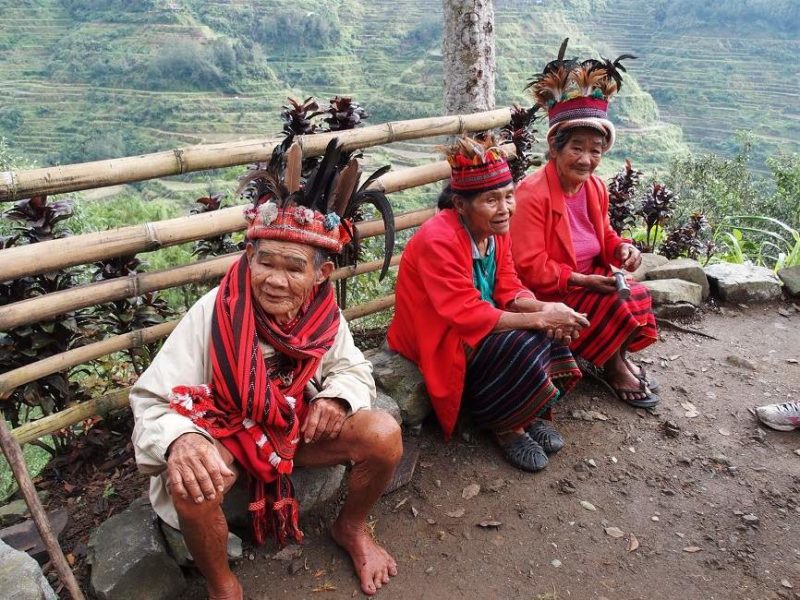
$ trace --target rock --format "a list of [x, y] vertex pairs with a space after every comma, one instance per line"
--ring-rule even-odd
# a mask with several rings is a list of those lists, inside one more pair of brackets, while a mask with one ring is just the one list
[[735, 367], [752, 371], [756, 371], [758, 370], [755, 364], [751, 361], [746, 358], [736, 355], [730, 355], [726, 357], [726, 362]]
[[789, 296], [800, 296], [800, 265], [780, 269], [777, 274], [780, 279], [783, 283], [785, 290]]
[[[158, 521], [170, 554], [179, 566], [186, 567], [193, 566], [194, 562], [190, 552], [186, 546], [182, 533], [162, 521]], [[235, 562], [241, 560], [243, 555], [242, 545], [242, 541], [238, 536], [229, 531], [227, 548], [228, 554], [228, 561]]]
[[179, 597], [187, 585], [179, 566], [169, 554], [155, 514], [147, 500], [143, 498], [135, 501], [124, 511], [110, 518], [93, 532], [89, 540], [88, 560], [91, 565], [90, 586], [96, 597], [102, 600], [166, 600]]
[[431, 413], [432, 409], [422, 376], [415, 364], [400, 355], [385, 348], [366, 351], [364, 356], [373, 363], [373, 372], [377, 385], [396, 402], [400, 409], [403, 423], [408, 427], [414, 427], [421, 424], [427, 416]]
[[695, 260], [687, 258], [680, 258], [666, 263], [647, 272], [647, 280], [677, 279], [694, 283], [700, 285], [702, 289], [702, 299], [704, 300], [709, 297], [710, 289], [708, 279], [700, 264]]
[[772, 270], [766, 268], [741, 264], [717, 263], [703, 268], [709, 280], [712, 293], [724, 301], [739, 303], [767, 301], [781, 297], [781, 282]]
[[[0, 530], [0, 538], [12, 547], [25, 552], [34, 558], [39, 564], [43, 564], [49, 560], [49, 553], [43, 541], [33, 520], [29, 519], [15, 525]], [[66, 508], [61, 508], [48, 512], [47, 516], [56, 539], [67, 525], [69, 518]]]
[[374, 407], [377, 410], [382, 410], [387, 412], [394, 418], [398, 425], [402, 425], [403, 422], [400, 408], [394, 399], [380, 390], [378, 390]]
[[0, 526], [6, 527], [18, 523], [26, 518], [28, 511], [27, 503], [22, 499], [18, 499], [0, 507]]
[[[300, 506], [300, 512], [301, 518], [319, 511], [324, 505], [337, 499], [344, 477], [346, 469], [342, 464], [333, 467], [319, 468], [296, 468], [291, 477]], [[251, 530], [251, 522], [247, 508], [250, 496], [247, 484], [246, 478], [240, 478], [225, 496], [222, 507], [230, 528], [243, 535], [249, 535]]]
[[665, 304], [654, 306], [653, 311], [656, 317], [662, 319], [690, 319], [696, 316], [698, 312], [698, 307], [688, 302], [679, 302], [672, 304]]
[[0, 540], [0, 587], [3, 591], [3, 597], [15, 600], [57, 600], [57, 597], [36, 560], [24, 552], [12, 548]]
[[663, 279], [661, 280], [646, 281], [642, 284], [649, 289], [654, 305], [658, 305], [684, 303], [688, 303], [696, 306], [700, 306], [702, 302], [702, 289], [700, 285], [693, 283], [677, 279]]
[[663, 256], [651, 253], [642, 253], [642, 261], [640, 267], [629, 275], [630, 278], [640, 282], [647, 279], [647, 275], [650, 271], [663, 265], [669, 262], [667, 258]]

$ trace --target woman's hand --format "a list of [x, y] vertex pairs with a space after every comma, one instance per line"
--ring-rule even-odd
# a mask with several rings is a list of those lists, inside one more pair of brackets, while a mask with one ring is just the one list
[[538, 328], [545, 331], [548, 337], [552, 339], [557, 343], [568, 345], [573, 341], [579, 337], [581, 329], [589, 326], [589, 321], [584, 314], [578, 313], [569, 307], [561, 303], [545, 303], [547, 304], [539, 314], [540, 324]]
[[630, 272], [635, 271], [641, 264], [642, 260], [640, 251], [633, 245], [626, 243], [622, 243], [615, 249], [615, 256], [620, 263], [622, 268]]
[[574, 281], [571, 281], [572, 284], [581, 287], [600, 293], [616, 293], [615, 280], [614, 276], [592, 275], [579, 275], [579, 277], [574, 276], [578, 274], [573, 274]]

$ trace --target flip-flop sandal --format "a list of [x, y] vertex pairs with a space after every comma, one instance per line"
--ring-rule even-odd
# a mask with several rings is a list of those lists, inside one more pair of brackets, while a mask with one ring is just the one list
[[542, 447], [537, 443], [526, 433], [514, 437], [511, 441], [504, 443], [498, 442], [508, 462], [519, 469], [530, 472], [536, 472], [545, 468], [549, 462], [546, 454]]
[[641, 381], [641, 382], [645, 383], [651, 392], [658, 392], [660, 385], [658, 381], [651, 377], [647, 375], [645, 367], [626, 358], [625, 360], [628, 365], [634, 364], [638, 367], [639, 371], [638, 375], [631, 370], [635, 377]]
[[[591, 378], [605, 387], [619, 400], [636, 408], [652, 408], [660, 402], [660, 397], [651, 390], [645, 382], [637, 378], [640, 384], [638, 388], [634, 389], [627, 389], [615, 388], [605, 379], [603, 371], [590, 362], [583, 359], [579, 358], [576, 360], [582, 373]], [[646, 397], [633, 400], [627, 399], [622, 395], [626, 393], [645, 393]]]
[[542, 420], [537, 419], [526, 428], [526, 433], [537, 443], [542, 447], [546, 454], [550, 455], [556, 453], [564, 447], [565, 443], [564, 439], [558, 431], [550, 424]]

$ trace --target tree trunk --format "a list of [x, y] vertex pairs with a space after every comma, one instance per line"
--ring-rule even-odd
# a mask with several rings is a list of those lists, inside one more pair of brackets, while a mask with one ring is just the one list
[[495, 41], [493, 0], [443, 0], [444, 17], [443, 40], [444, 86], [444, 102], [446, 114], [461, 114], [493, 109], [495, 105]]

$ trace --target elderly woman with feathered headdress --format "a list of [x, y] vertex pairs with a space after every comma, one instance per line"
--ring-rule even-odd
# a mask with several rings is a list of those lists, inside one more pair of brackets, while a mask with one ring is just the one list
[[613, 61], [564, 59], [568, 39], [564, 40], [557, 59], [547, 64], [529, 85], [539, 106], [547, 109], [550, 126], [547, 135], [549, 159], [545, 166], [523, 180], [516, 189], [517, 212], [511, 224], [514, 262], [521, 281], [542, 299], [562, 302], [588, 317], [591, 326], [578, 338], [570, 341], [570, 347], [619, 399], [636, 407], [652, 407], [659, 401], [656, 382], [627, 357], [627, 352], [642, 350], [658, 338], [649, 293], [644, 286], [631, 282], [619, 293], [611, 266], [633, 272], [641, 264], [641, 254], [629, 240], [621, 239], [610, 226], [608, 211], [609, 199], [607, 189], [594, 172], [615, 141], [615, 129], [607, 115], [609, 100], [622, 86], [622, 60], [634, 56], [624, 55]]
[[539, 302], [521, 283], [513, 268], [508, 230], [514, 203], [514, 185], [507, 161], [492, 136], [481, 140], [462, 138], [446, 151], [452, 174], [449, 184], [440, 198], [439, 212], [416, 232], [403, 251], [396, 287], [396, 312], [387, 334], [389, 347], [416, 363], [422, 372], [433, 407], [447, 438], [452, 435], [462, 404], [478, 424], [493, 433], [510, 463], [531, 473], [546, 467], [548, 456], [563, 447], [563, 440], [548, 421], [551, 407], [576, 383], [581, 374], [567, 346], [545, 334], [552, 329], [574, 336], [587, 323], [583, 316], [561, 304]]

